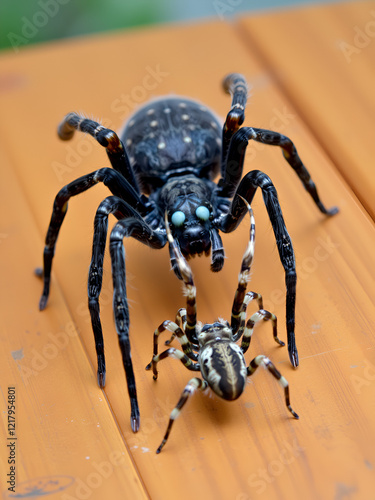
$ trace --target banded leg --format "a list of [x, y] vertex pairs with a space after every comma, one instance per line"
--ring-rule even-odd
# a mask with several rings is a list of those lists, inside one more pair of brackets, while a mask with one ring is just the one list
[[[249, 241], [243, 257], [238, 281], [238, 285], [233, 302], [231, 316], [231, 328], [234, 336], [236, 334], [240, 327], [242, 319], [243, 326], [246, 315], [246, 307], [249, 301], [247, 302], [244, 311], [244, 301], [250, 272], [254, 254], [255, 242], [255, 219], [250, 205], [243, 198], [243, 200], [247, 207], [250, 215], [250, 232]], [[253, 297], [258, 299], [259, 308], [262, 308], [262, 299], [260, 295], [253, 292]]]
[[139, 195], [141, 193], [127, 154], [123, 144], [115, 132], [105, 127], [99, 123], [73, 112], [65, 116], [58, 128], [58, 136], [64, 141], [72, 139], [75, 129], [90, 134], [100, 145], [106, 148], [107, 154], [113, 168], [122, 174]]
[[260, 365], [263, 365], [278, 381], [283, 388], [284, 388], [285, 402], [288, 409], [290, 411], [294, 418], [299, 419], [298, 415], [292, 408], [290, 404], [289, 385], [287, 381], [276, 368], [269, 358], [263, 355], [259, 355], [252, 360], [249, 365], [247, 370], [248, 376], [252, 375]]
[[246, 316], [248, 304], [254, 300], [256, 300], [258, 305], [258, 310], [263, 309], [263, 300], [262, 295], [252, 291], [247, 292], [243, 300], [240, 311], [238, 314], [234, 315], [232, 310], [232, 319], [231, 321], [232, 325], [235, 325], [236, 333], [233, 334], [233, 341], [236, 342], [240, 339], [243, 334], [245, 328], [246, 320]]
[[171, 413], [167, 429], [163, 439], [161, 443], [156, 452], [158, 455], [166, 443], [171, 431], [172, 426], [174, 422], [179, 415], [183, 407], [187, 401], [189, 397], [193, 394], [195, 390], [199, 389], [203, 391], [208, 387], [207, 382], [196, 377], [195, 377], [189, 381], [184, 390], [176, 406]]
[[190, 343], [197, 344], [196, 329], [197, 316], [196, 309], [196, 288], [194, 284], [192, 271], [181, 251], [177, 243], [176, 243], [170, 230], [167, 215], [165, 213], [165, 224], [168, 242], [169, 242], [171, 254], [173, 254], [179, 273], [183, 281], [186, 294], [187, 305], [186, 306], [186, 318], [185, 333]]
[[113, 196], [109, 196], [99, 206], [96, 213], [94, 223], [94, 232], [92, 250], [92, 257], [90, 265], [88, 280], [88, 304], [95, 341], [97, 357], [97, 375], [99, 387], [105, 387], [105, 378], [106, 374], [103, 336], [100, 318], [100, 313], [99, 298], [102, 286], [103, 268], [103, 264], [108, 226], [108, 218], [111, 213], [118, 219], [122, 219], [130, 217], [141, 218], [133, 208], [120, 198]]
[[232, 97], [231, 109], [227, 115], [226, 120], [224, 124], [222, 136], [222, 176], [224, 177], [226, 159], [230, 142], [234, 133], [236, 132], [243, 123], [245, 118], [245, 110], [248, 93], [248, 87], [245, 79], [242, 75], [235, 73], [227, 75], [223, 81], [223, 88], [226, 93], [231, 95]]
[[299, 363], [294, 331], [295, 323], [296, 283], [297, 279], [295, 267], [295, 258], [291, 239], [286, 228], [276, 190], [270, 178], [265, 174], [259, 171], [254, 170], [245, 175], [237, 189], [236, 194], [233, 200], [230, 212], [222, 219], [220, 229], [224, 232], [231, 232], [237, 227], [246, 213], [247, 207], [243, 200], [244, 199], [251, 204], [257, 188], [261, 188], [263, 197], [275, 237], [281, 262], [285, 271], [286, 293], [286, 320], [289, 356], [293, 366], [297, 367]]
[[285, 343], [278, 338], [277, 333], [277, 317], [270, 312], [263, 309], [261, 309], [253, 314], [246, 323], [246, 327], [244, 331], [241, 344], [241, 348], [244, 354], [248, 350], [255, 325], [262, 320], [267, 321], [271, 321], [272, 325], [273, 333], [273, 337], [276, 343], [277, 343], [281, 346], [285, 346]]
[[[180, 308], [176, 314], [175, 323], [185, 332], [187, 322], [187, 318], [186, 309], [184, 308]], [[176, 333], [172, 333], [171, 337], [167, 340], [165, 341], [165, 345], [170, 345], [176, 336]], [[194, 350], [198, 351], [199, 349], [199, 344], [190, 342], [190, 344], [193, 349]]]
[[184, 353], [187, 357], [195, 361], [198, 359], [198, 355], [193, 352], [191, 345], [187, 337], [182, 329], [175, 323], [171, 321], [166, 320], [155, 330], [153, 340], [153, 358], [151, 362], [146, 366], [146, 369], [153, 367], [154, 378], [156, 381], [157, 375], [156, 364], [153, 359], [158, 355], [158, 343], [159, 337], [164, 331], [168, 331], [172, 333], [173, 339], [176, 335], [178, 338]]
[[200, 367], [199, 363], [193, 363], [192, 358], [181, 351], [175, 348], [171, 347], [160, 354], [156, 354], [153, 358], [151, 362], [147, 365], [145, 369], [148, 370], [153, 369], [153, 379], [157, 380], [158, 377], [157, 364], [164, 359], [171, 357], [181, 361], [182, 364], [188, 369], [192, 371], [200, 371]]
[[57, 238], [68, 208], [68, 202], [71, 197], [78, 195], [92, 187], [101, 181], [110, 189], [112, 193], [121, 198], [126, 199], [128, 203], [143, 215], [147, 213], [150, 209], [151, 205], [146, 205], [143, 198], [141, 198], [125, 178], [121, 174], [110, 168], [103, 168], [91, 173], [83, 176], [63, 187], [56, 196], [54, 203], [50, 222], [46, 237], [43, 260], [43, 272], [37, 269], [37, 274], [43, 276], [44, 286], [38, 309], [42, 310], [46, 307], [49, 294], [51, 269], [54, 255]]
[[111, 232], [110, 241], [110, 251], [112, 266], [113, 292], [113, 304], [116, 329], [118, 336], [127, 381], [128, 389], [131, 405], [131, 425], [133, 432], [139, 431], [140, 420], [139, 409], [137, 400], [136, 387], [131, 357], [129, 335], [129, 311], [126, 292], [126, 282], [125, 253], [123, 243], [124, 236], [131, 236], [135, 238], [139, 241], [153, 248], [158, 249], [162, 248], [166, 242], [166, 236], [154, 231], [141, 219], [130, 218], [118, 221]]

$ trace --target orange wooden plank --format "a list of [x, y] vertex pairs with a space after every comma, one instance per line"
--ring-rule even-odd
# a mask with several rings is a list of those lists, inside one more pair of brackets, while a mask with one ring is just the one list
[[[112, 318], [110, 262], [107, 255], [101, 307], [108, 369], [105, 393], [122, 435], [151, 498], [190, 498], [198, 484], [201, 498], [234, 498], [243, 500], [261, 495], [271, 500], [283, 498], [330, 499], [353, 490], [359, 499], [369, 497], [375, 454], [370, 440], [375, 436], [373, 385], [374, 312], [371, 299], [373, 291], [373, 226], [349, 189], [288, 100], [269, 78], [266, 70], [230, 26], [220, 23], [199, 25], [142, 31], [57, 44], [3, 58], [3, 66], [16, 83], [0, 96], [3, 114], [0, 118], [0, 132], [39, 233], [39, 240], [32, 243], [30, 270], [41, 263], [42, 246], [54, 195], [67, 182], [108, 162], [103, 151], [89, 139], [78, 134], [73, 143], [60, 143], [56, 137], [56, 125], [65, 113], [76, 108], [101, 119], [118, 130], [131, 107], [154, 96], [169, 93], [187, 95], [200, 100], [224, 117], [231, 104], [218, 85], [224, 74], [241, 70], [254, 85], [245, 123], [266, 128], [271, 125], [292, 138], [317, 183], [326, 205], [340, 205], [340, 215], [328, 220], [319, 214], [277, 149], [249, 146], [246, 169], [261, 168], [274, 179], [296, 252], [299, 275], [296, 332], [302, 366], [296, 371], [290, 367], [286, 350], [275, 347], [266, 324], [256, 334], [248, 358], [262, 352], [269, 355], [290, 382], [292, 402], [301, 419], [295, 422], [287, 414], [279, 387], [267, 373], [256, 374], [242, 398], [231, 404], [196, 394], [175, 425], [169, 443], [159, 456], [154, 453], [163, 435], [171, 410], [191, 375], [175, 360], [167, 360], [161, 368], [158, 383], [153, 382], [151, 374], [143, 370], [152, 354], [152, 331], [165, 319], [172, 319], [178, 308], [184, 305], [180, 284], [170, 272], [167, 249], [155, 252], [131, 240], [126, 242], [128, 289], [131, 306], [131, 343], [141, 410], [141, 429], [135, 436], [130, 430], [128, 396]], [[95, 352], [86, 299], [86, 284], [95, 209], [108, 192], [101, 185], [72, 201], [58, 244], [54, 266], [54, 282], [46, 315], [60, 310], [59, 286], [92, 364], [92, 370], [86, 384], [87, 392], [95, 391]], [[248, 222], [235, 233], [224, 237], [228, 257], [223, 271], [217, 275], [210, 274], [208, 258], [191, 262], [197, 279], [199, 317], [203, 322], [229, 316], [241, 258], [248, 236]], [[253, 200], [257, 227], [256, 259], [250, 287], [264, 294], [265, 306], [279, 315], [280, 337], [285, 338], [284, 277], [260, 194]], [[144, 77], [158, 70], [155, 89], [146, 89]], [[40, 317], [36, 309], [41, 288], [34, 290], [35, 307], [29, 317]], [[56, 446], [56, 458], [63, 449], [63, 434]], [[20, 148], [19, 116], [24, 122]], [[76, 448], [86, 446], [86, 439], [77, 439]], [[101, 428], [105, 440], [105, 421]]]
[[238, 21], [245, 41], [251, 49], [256, 51], [278, 81], [300, 115], [306, 122], [371, 215], [375, 216], [374, 136], [373, 132], [375, 116], [374, 77], [375, 43], [375, 1], [370, 1], [356, 2], [307, 7], [264, 15], [248, 16]]
[[[0, 291], [1, 314], [0, 357], [1, 407], [2, 412], [0, 473], [2, 494], [7, 498], [24, 498], [39, 489], [39, 496], [59, 491], [59, 498], [102, 498], [104, 493], [118, 499], [126, 490], [131, 498], [148, 498], [128, 450], [120, 435], [116, 422], [103, 392], [95, 386], [95, 375], [82, 345], [76, 323], [69, 313], [57, 283], [55, 289], [55, 305], [43, 314], [37, 312], [35, 298], [40, 293], [40, 282], [33, 274], [33, 268], [40, 256], [41, 239], [30, 212], [29, 206], [20, 187], [11, 164], [0, 148], [2, 172], [0, 195], [2, 217], [0, 233], [2, 285]], [[13, 425], [8, 426], [8, 387], [15, 387], [15, 406], [16, 436]], [[15, 496], [7, 489], [13, 486], [10, 482], [11, 466], [15, 467], [16, 477]]]

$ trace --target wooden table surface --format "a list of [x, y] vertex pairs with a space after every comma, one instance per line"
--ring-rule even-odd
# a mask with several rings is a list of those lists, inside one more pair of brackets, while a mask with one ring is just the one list
[[[89, 499], [188, 498], [245, 500], [250, 499], [375, 499], [374, 222], [374, 110], [375, 2], [357, 2], [241, 17], [229, 22], [217, 19], [194, 24], [152, 28], [62, 42], [0, 54], [1, 259], [0, 374], [2, 400], [0, 482], [3, 497], [8, 498], [11, 444], [7, 420], [9, 387], [16, 387], [16, 493], [13, 498]], [[107, 385], [103, 391], [96, 384], [96, 355], [87, 304], [86, 280], [91, 254], [93, 218], [97, 205], [109, 192], [101, 185], [72, 200], [57, 246], [50, 299], [46, 311], [37, 311], [42, 285], [32, 271], [42, 263], [42, 252], [54, 196], [61, 187], [77, 177], [109, 164], [104, 151], [90, 138], [79, 133], [69, 144], [58, 140], [55, 127], [68, 111], [81, 111], [118, 130], [134, 108], [153, 97], [170, 93], [196, 98], [224, 118], [231, 104], [221, 88], [222, 77], [233, 70], [244, 74], [252, 86], [245, 124], [263, 128], [273, 128], [291, 137], [318, 186], [326, 206], [339, 205], [340, 213], [329, 220], [320, 214], [277, 149], [253, 144], [247, 149], [246, 170], [263, 169], [274, 181], [296, 252], [298, 277], [296, 331], [301, 366], [293, 371], [286, 349], [274, 345], [268, 325], [259, 326], [246, 359], [264, 352], [290, 382], [292, 405], [301, 417], [297, 422], [287, 413], [280, 388], [266, 371], [255, 373], [240, 400], [230, 403], [199, 393], [185, 406], [161, 455], [155, 455], [170, 414], [191, 374], [173, 358], [162, 363], [157, 383], [144, 369], [152, 354], [152, 332], [164, 319], [173, 319], [178, 308], [184, 306], [181, 285], [170, 270], [167, 248], [156, 252], [132, 240], [125, 241], [131, 322], [131, 344], [141, 412], [141, 430], [133, 435], [129, 422], [129, 401], [113, 319], [110, 261], [107, 251], [101, 305], [107, 361]], [[249, 220], [245, 220], [237, 231], [224, 237], [227, 258], [223, 271], [215, 276], [209, 269], [209, 259], [192, 260], [198, 292], [198, 317], [207, 323], [219, 316], [229, 318], [240, 262], [248, 238]], [[265, 306], [279, 317], [280, 337], [285, 339], [284, 275], [262, 198], [258, 192], [253, 203], [258, 231], [251, 288], [263, 294]]]

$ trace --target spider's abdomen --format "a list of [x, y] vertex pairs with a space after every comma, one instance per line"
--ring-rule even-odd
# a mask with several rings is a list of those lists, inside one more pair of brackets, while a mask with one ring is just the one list
[[194, 101], [185, 98], [175, 97], [167, 97], [155, 100], [140, 108], [130, 119], [126, 125], [121, 137], [129, 156], [130, 160], [145, 193], [150, 193], [165, 183], [171, 175], [183, 175], [196, 172], [198, 176], [213, 179], [219, 171], [221, 154], [221, 127], [216, 117], [209, 109]]
[[242, 351], [238, 345], [232, 342], [224, 341], [220, 340], [209, 344], [201, 351], [199, 360], [202, 374], [212, 390], [223, 399], [232, 401], [238, 398], [242, 393], [246, 385], [247, 373], [247, 369], [245, 360]]

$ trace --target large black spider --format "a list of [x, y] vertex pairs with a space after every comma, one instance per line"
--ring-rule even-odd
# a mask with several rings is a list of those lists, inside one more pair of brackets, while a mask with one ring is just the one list
[[[177, 404], [171, 413], [166, 433], [156, 453], [160, 453], [168, 438], [175, 420], [190, 396], [198, 389], [203, 391], [209, 387], [217, 396], [228, 401], [233, 401], [239, 398], [245, 388], [247, 379], [261, 366], [267, 369], [276, 379], [284, 389], [285, 404], [295, 419], [300, 418], [290, 405], [289, 383], [276, 368], [269, 358], [263, 355], [258, 355], [247, 365], [244, 355], [249, 348], [255, 325], [262, 320], [271, 321], [274, 339], [281, 347], [286, 344], [277, 337], [277, 319], [275, 315], [263, 309], [262, 296], [255, 292], [246, 292], [247, 284], [253, 259], [255, 240], [255, 222], [250, 205], [244, 200], [249, 210], [251, 222], [249, 243], [243, 257], [232, 309], [231, 324], [220, 318], [212, 324], [203, 324], [197, 321], [196, 306], [196, 290], [191, 269], [172, 236], [167, 218], [166, 227], [168, 240], [184, 283], [186, 298], [186, 307], [178, 310], [175, 323], [166, 319], [154, 332], [152, 361], [146, 366], [146, 371], [152, 368], [154, 381], [158, 378], [157, 364], [168, 357], [178, 359], [187, 369], [201, 373], [202, 378], [194, 377], [186, 385]], [[176, 336], [181, 344], [183, 352], [172, 347], [158, 355], [159, 337], [165, 330], [173, 333], [166, 345], [170, 344]], [[259, 310], [246, 321], [247, 306], [253, 299], [257, 299]], [[241, 346], [235, 344], [242, 337]]]
[[[185, 258], [211, 252], [211, 271], [220, 271], [224, 263], [224, 251], [219, 231], [226, 233], [236, 230], [247, 210], [244, 198], [249, 204], [260, 186], [273, 229], [286, 280], [286, 320], [289, 356], [293, 367], [298, 366], [298, 355], [294, 335], [295, 319], [296, 282], [295, 260], [291, 239], [286, 229], [275, 187], [267, 175], [257, 170], [249, 172], [242, 178], [243, 166], [246, 148], [250, 140], [281, 147], [284, 156], [296, 173], [322, 213], [333, 216], [338, 208], [327, 210], [322, 203], [309, 173], [301, 161], [292, 140], [276, 132], [250, 127], [242, 127], [248, 90], [245, 78], [238, 74], [230, 74], [223, 81], [224, 90], [232, 96], [232, 105], [222, 129], [214, 114], [196, 101], [179, 97], [166, 97], [155, 100], [140, 108], [126, 124], [120, 139], [117, 134], [94, 121], [74, 113], [67, 114], [57, 131], [62, 140], [70, 140], [76, 130], [89, 133], [105, 148], [113, 168], [102, 168], [79, 178], [61, 189], [55, 199], [44, 251], [44, 287], [39, 307], [42, 311], [46, 306], [49, 293], [51, 269], [57, 238], [68, 207], [68, 200], [100, 182], [108, 186], [113, 195], [106, 198], [99, 206], [95, 216], [92, 254], [88, 282], [88, 300], [97, 353], [99, 386], [104, 388], [106, 375], [102, 328], [100, 319], [99, 298], [102, 284], [103, 262], [109, 214], [113, 214], [118, 220], [110, 235], [110, 250], [113, 280], [113, 308], [131, 404], [131, 425], [134, 432], [138, 431], [140, 421], [133, 368], [131, 360], [129, 336], [129, 313], [126, 292], [125, 259], [123, 237], [130, 236], [155, 249], [163, 248], [167, 241], [164, 217], [166, 211], [173, 235]], [[171, 264], [177, 276], [181, 279], [173, 253], [170, 248]], [[213, 182], [217, 174], [221, 174], [218, 183]]]

